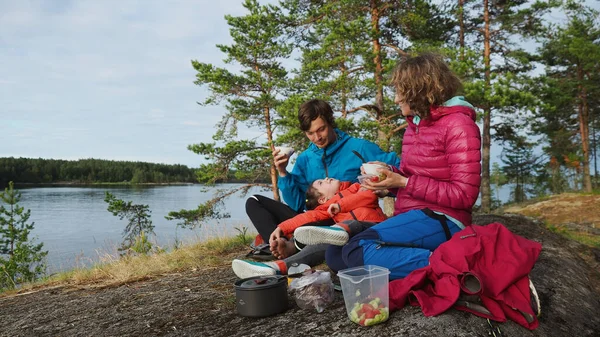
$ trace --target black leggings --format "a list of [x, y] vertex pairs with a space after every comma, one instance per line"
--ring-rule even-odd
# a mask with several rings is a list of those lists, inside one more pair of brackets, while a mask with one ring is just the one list
[[[297, 215], [298, 213], [285, 204], [261, 195], [253, 195], [247, 199], [245, 207], [247, 215], [257, 231], [262, 237], [265, 242], [268, 242], [270, 236], [280, 223]], [[304, 225], [321, 226], [330, 226], [336, 223], [331, 219], [310, 223]]]

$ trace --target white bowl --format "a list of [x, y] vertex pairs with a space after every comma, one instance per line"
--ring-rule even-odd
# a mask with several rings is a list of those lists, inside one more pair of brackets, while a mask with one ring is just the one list
[[287, 157], [291, 157], [291, 155], [295, 152], [293, 148], [292, 147], [278, 146], [274, 148], [277, 149], [278, 149], [280, 154], [282, 153], [286, 155]]
[[377, 169], [382, 168], [387, 169], [387, 167], [379, 164], [367, 163], [363, 163], [362, 166], [365, 173], [365, 174], [370, 175], [376, 175], [376, 176], [380, 175], [380, 173]]

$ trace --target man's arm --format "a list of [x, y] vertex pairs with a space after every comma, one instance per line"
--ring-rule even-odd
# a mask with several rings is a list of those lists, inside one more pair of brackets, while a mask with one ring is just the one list
[[385, 152], [376, 144], [366, 140], [363, 140], [363, 143], [361, 147], [361, 155], [368, 161], [378, 161], [383, 162], [394, 167], [399, 167], [400, 163], [400, 159], [398, 155], [394, 152]]
[[309, 182], [305, 180], [306, 157], [300, 154], [291, 173], [289, 172], [284, 176], [279, 175], [278, 182], [278, 186], [281, 191], [282, 197], [286, 204], [298, 212], [302, 212], [305, 207], [305, 195]]

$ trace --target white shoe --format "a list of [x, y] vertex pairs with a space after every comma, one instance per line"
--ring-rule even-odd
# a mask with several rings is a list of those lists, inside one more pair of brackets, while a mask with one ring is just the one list
[[538, 317], [542, 316], [541, 315], [541, 306], [538, 293], [537, 292], [530, 278], [529, 282], [530, 294], [530, 303], [535, 315]]
[[257, 276], [261, 276], [276, 275], [278, 271], [264, 263], [253, 261], [234, 259], [232, 262], [232, 268], [234, 272], [238, 277], [242, 279]]
[[294, 231], [294, 236], [296, 240], [306, 245], [327, 244], [342, 246], [348, 242], [349, 238], [349, 234], [343, 228], [336, 226], [301, 226]]

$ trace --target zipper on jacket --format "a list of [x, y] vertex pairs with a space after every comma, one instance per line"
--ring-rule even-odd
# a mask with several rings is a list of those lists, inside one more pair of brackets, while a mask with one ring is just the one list
[[417, 248], [422, 248], [421, 246], [416, 244], [410, 243], [390, 242], [386, 242], [379, 240], [374, 240], [374, 242], [378, 244], [375, 249], [379, 249], [383, 246], [394, 246], [398, 247]]
[[328, 170], [326, 160], [326, 151], [327, 150], [323, 149], [322, 162], [324, 166], [325, 174], [325, 178], [328, 178]]

